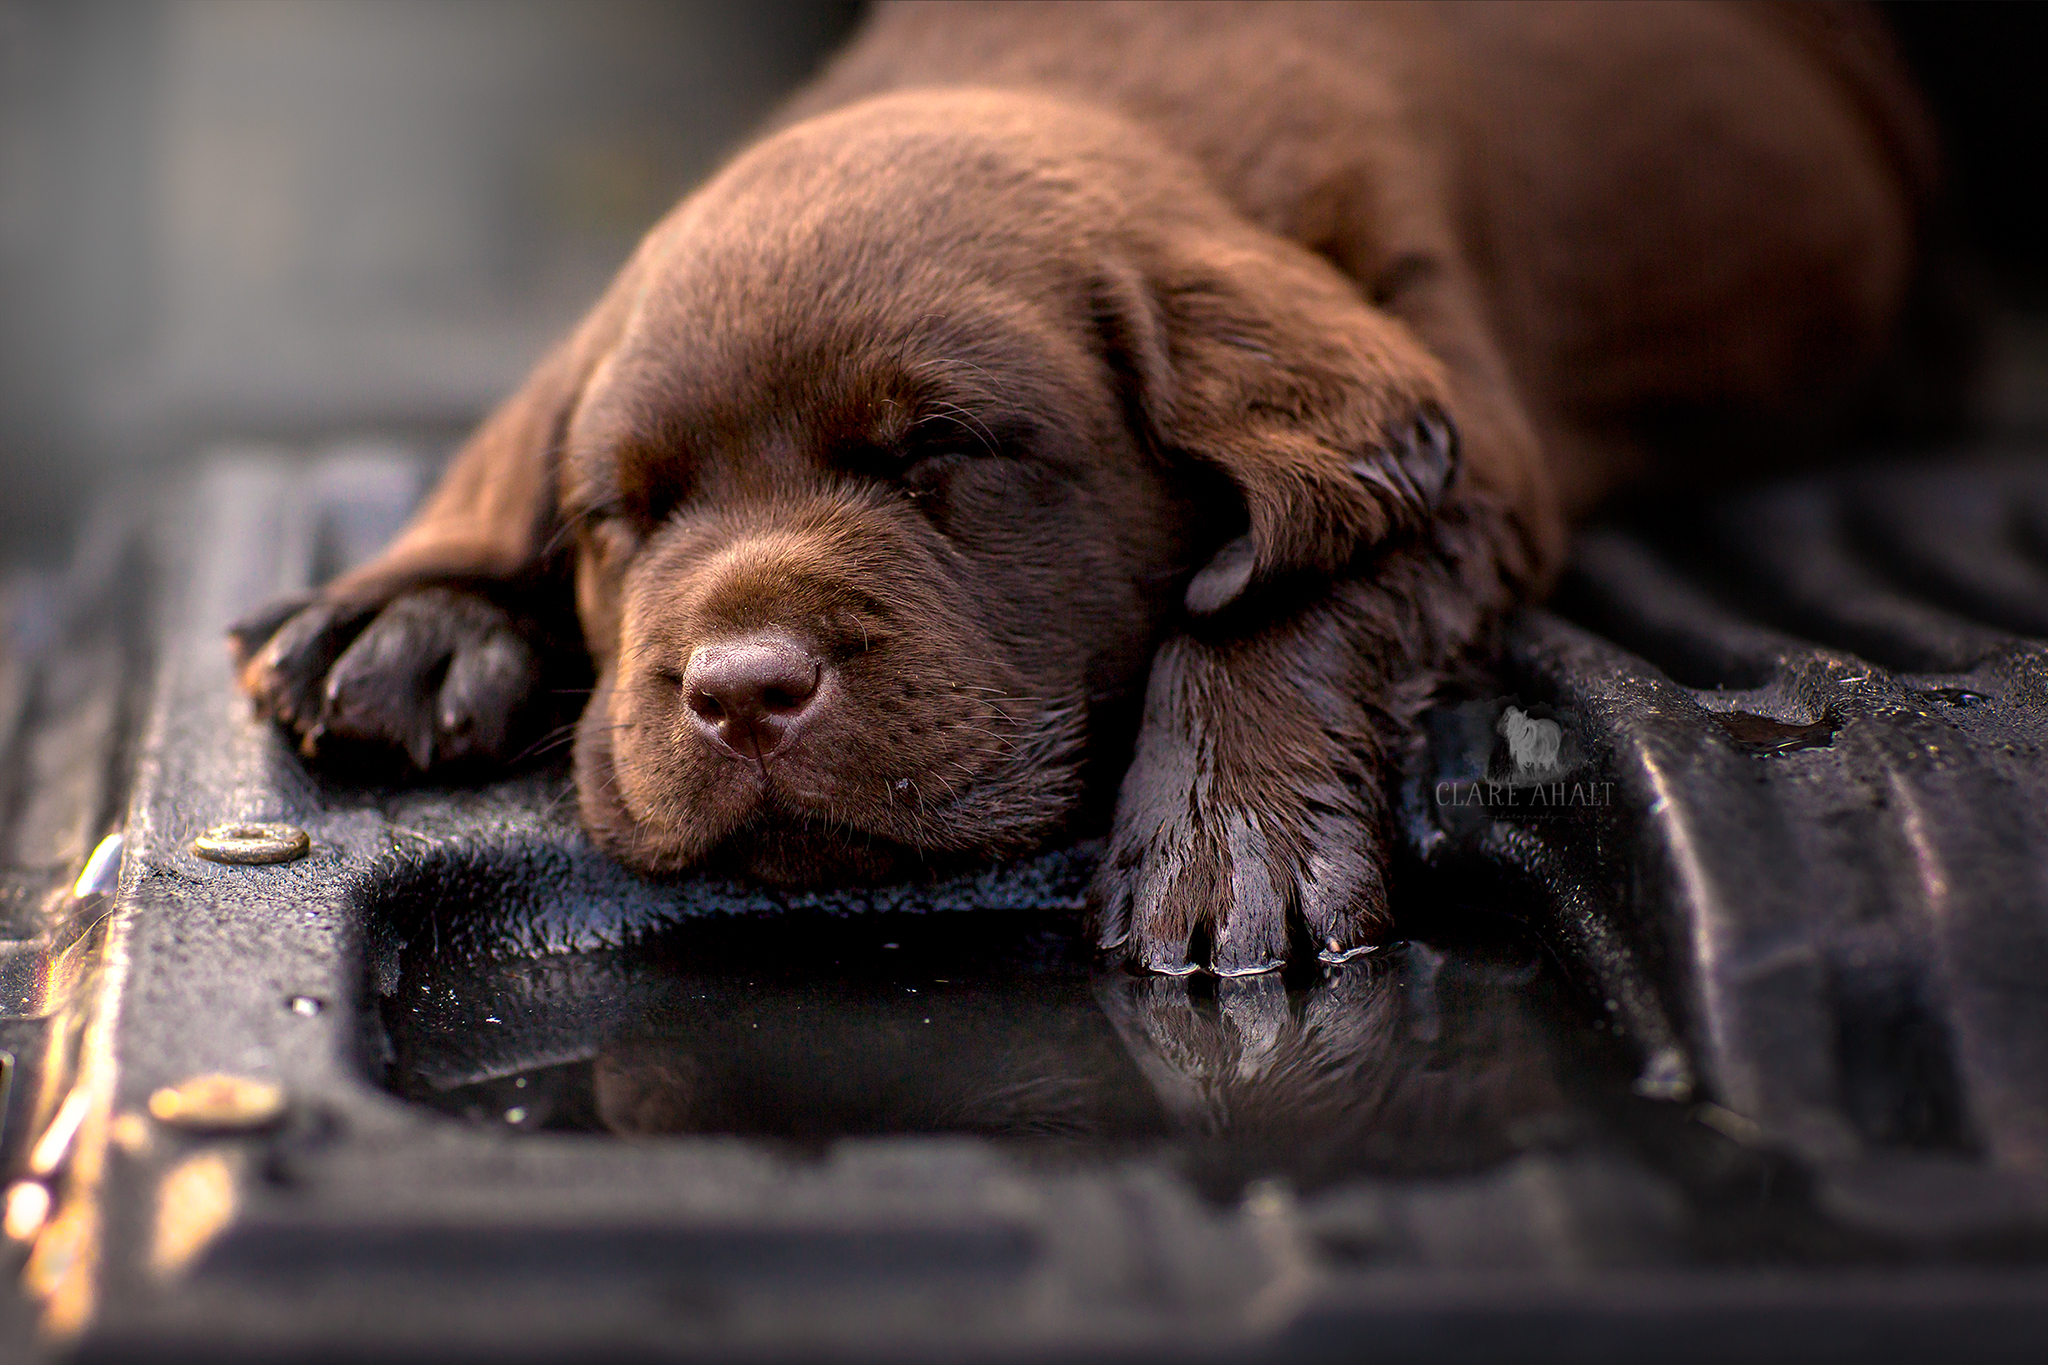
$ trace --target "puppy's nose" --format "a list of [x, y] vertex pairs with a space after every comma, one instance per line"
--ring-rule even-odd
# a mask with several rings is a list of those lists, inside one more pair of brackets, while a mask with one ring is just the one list
[[705, 738], [741, 757], [764, 760], [786, 744], [817, 696], [824, 669], [821, 663], [780, 634], [761, 633], [699, 646], [691, 655], [682, 681], [686, 702]]

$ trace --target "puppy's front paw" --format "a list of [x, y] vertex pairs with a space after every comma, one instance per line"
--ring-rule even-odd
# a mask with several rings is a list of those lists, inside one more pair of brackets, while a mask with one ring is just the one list
[[1285, 802], [1214, 803], [1190, 788], [1179, 799], [1157, 792], [1158, 808], [1119, 822], [1094, 887], [1101, 943], [1149, 971], [1179, 975], [1205, 969], [1225, 977], [1270, 971], [1311, 950], [1327, 961], [1342, 961], [1377, 945], [1390, 925], [1378, 832], [1354, 811], [1319, 809], [1314, 794], [1284, 810]]
[[1363, 726], [1332, 734], [1296, 696], [1270, 699], [1239, 691], [1245, 670], [1227, 670], [1217, 650], [1182, 639], [1168, 645], [1156, 663], [1138, 748], [1119, 797], [1115, 827], [1092, 892], [1100, 942], [1150, 971], [1179, 975], [1205, 968], [1225, 977], [1268, 971], [1309, 952], [1337, 961], [1374, 946], [1390, 927], [1376, 742]]
[[471, 760], [508, 760], [531, 712], [540, 672], [537, 656], [506, 611], [478, 596], [436, 586], [405, 592], [381, 607], [340, 605], [317, 599], [283, 602], [258, 612], [229, 630], [243, 685], [259, 711], [294, 733], [309, 758], [333, 745], [359, 754], [399, 756], [420, 772]]

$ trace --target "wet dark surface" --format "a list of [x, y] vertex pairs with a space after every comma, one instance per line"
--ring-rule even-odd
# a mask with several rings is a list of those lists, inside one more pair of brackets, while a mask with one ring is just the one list
[[1982, 694], [1961, 687], [1938, 687], [1916, 690], [1913, 695], [1919, 699], [1936, 702], [1942, 705], [1967, 708], [1982, 704], [1988, 699]]
[[[1388, 1222], [1454, 1216], [1459, 1199], [1530, 1201], [1534, 1217], [1553, 1196], [1597, 1209], [1603, 1255], [1685, 1265], [1884, 1265], [1917, 1258], [1909, 1244], [1844, 1226], [1804, 1163], [1721, 1106], [1644, 1095], [1636, 1040], [1576, 988], [1541, 942], [1514, 917], [1468, 909], [1411, 915], [1430, 932], [1355, 962], [1241, 979], [1138, 977], [1095, 960], [1070, 913], [737, 916], [693, 925], [630, 949], [499, 960], [407, 953], [393, 991], [377, 1002], [391, 1049], [387, 1086], [478, 1131], [645, 1140], [692, 1136], [746, 1138], [800, 1165], [827, 1161], [840, 1140], [923, 1135], [979, 1138], [1031, 1169], [1163, 1166], [1223, 1208], [1266, 1179], [1338, 1211], [1316, 1234], [1318, 1252], [1337, 1264], [1412, 1257]], [[1899, 1141], [1926, 1149], [1955, 1145], [1954, 1111], [1933, 1097]], [[2035, 1246], [2008, 1233], [1947, 1244], [1943, 1259], [1998, 1260]], [[1353, 1206], [1362, 1197], [1389, 1204], [1361, 1222]]]
[[1577, 1005], [1534, 938], [1498, 916], [1452, 939], [1406, 942], [1347, 964], [1239, 979], [1140, 977], [1096, 961], [1070, 914], [1006, 913], [746, 916], [688, 927], [633, 949], [491, 963], [410, 952], [380, 1008], [394, 1055], [386, 1082], [402, 1095], [473, 1123], [524, 1132], [736, 1135], [816, 1149], [842, 1136], [968, 1133], [1049, 1158], [1090, 1160], [1166, 1150], [1203, 1187], [1225, 1195], [1264, 1175], [1312, 1188], [1351, 1175], [1429, 1175], [1480, 1171], [1525, 1150], [1592, 1135], [1601, 1109], [1626, 1100], [1635, 1070], [1630, 1054]]
[[1753, 753], [1769, 755], [1823, 747], [1832, 743], [1840, 727], [1840, 718], [1831, 713], [1810, 724], [1791, 723], [1743, 711], [1719, 711], [1710, 713], [1730, 737]]

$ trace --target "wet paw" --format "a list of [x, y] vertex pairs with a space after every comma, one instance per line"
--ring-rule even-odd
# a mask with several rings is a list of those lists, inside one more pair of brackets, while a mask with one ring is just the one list
[[1378, 777], [1369, 746], [1342, 741], [1309, 725], [1247, 724], [1246, 697], [1222, 697], [1212, 688], [1197, 686], [1199, 647], [1180, 643], [1161, 652], [1139, 745], [1119, 796], [1116, 820], [1092, 893], [1099, 943], [1148, 971], [1179, 976], [1204, 969], [1224, 977], [1266, 972], [1308, 955], [1339, 961], [1380, 943], [1390, 925], [1385, 877], [1387, 846], [1379, 815]]
[[399, 758], [420, 772], [471, 761], [511, 759], [536, 695], [540, 668], [534, 651], [505, 610], [473, 594], [433, 586], [404, 593], [381, 607], [340, 605], [316, 599], [276, 603], [229, 629], [242, 684], [261, 714], [291, 730], [309, 759], [337, 750], [366, 757]]
[[1433, 404], [1424, 404], [1409, 423], [1388, 439], [1376, 458], [1353, 462], [1352, 471], [1362, 482], [1380, 492], [1391, 506], [1403, 509], [1407, 515], [1393, 519], [1418, 524], [1439, 511], [1455, 479], [1460, 457], [1456, 430], [1442, 410]]
[[1192, 803], [1169, 819], [1119, 824], [1093, 888], [1100, 942], [1150, 972], [1178, 975], [1204, 970], [1226, 977], [1268, 972], [1311, 953], [1327, 961], [1343, 961], [1378, 945], [1389, 926], [1386, 889], [1373, 833], [1363, 822], [1340, 814], [1243, 809], [1205, 810]]

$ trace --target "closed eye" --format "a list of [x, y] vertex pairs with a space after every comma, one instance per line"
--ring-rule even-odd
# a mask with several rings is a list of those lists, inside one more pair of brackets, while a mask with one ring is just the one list
[[903, 465], [895, 472], [894, 481], [914, 499], [931, 494], [956, 470], [976, 458], [956, 451], [941, 451], [916, 457]]
[[[913, 442], [921, 442], [936, 437], [948, 446], [964, 443], [989, 455], [1002, 454], [1003, 443], [990, 425], [969, 409], [958, 404], [937, 400], [927, 400], [925, 414], [910, 424], [909, 439]], [[943, 430], [933, 432], [934, 426]]]
[[922, 415], [885, 439], [857, 442], [838, 449], [833, 462], [841, 468], [898, 488], [915, 501], [943, 489], [956, 475], [971, 468], [1024, 463], [1036, 445], [1032, 425], [1014, 416], [988, 418], [954, 402], [925, 400]]
[[864, 444], [840, 451], [834, 461], [841, 469], [903, 489], [915, 496], [929, 491], [952, 470], [962, 464], [984, 456], [963, 451], [954, 444], [937, 442], [907, 442], [892, 447]]
[[572, 506], [566, 514], [579, 531], [590, 532], [610, 527], [609, 533], [626, 535], [636, 541], [643, 539], [668, 515], [668, 507], [649, 508], [623, 498], [606, 497], [602, 500]]
[[576, 510], [571, 515], [578, 537], [584, 546], [596, 553], [601, 563], [616, 567], [637, 552], [644, 540], [644, 531], [622, 506], [600, 505]]
[[623, 520], [625, 513], [623, 507], [617, 504], [600, 504], [575, 508], [570, 513], [571, 519], [581, 528], [590, 529], [607, 522]]

